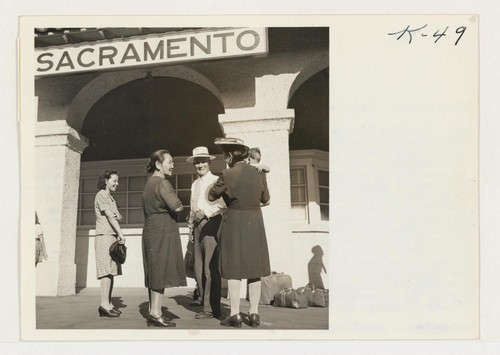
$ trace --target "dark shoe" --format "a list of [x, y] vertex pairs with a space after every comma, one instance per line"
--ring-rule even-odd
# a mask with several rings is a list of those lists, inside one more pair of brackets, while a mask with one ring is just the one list
[[260, 318], [259, 314], [254, 313], [249, 316], [249, 325], [252, 327], [258, 327], [260, 324]]
[[240, 314], [239, 313], [237, 314], [232, 316], [228, 316], [227, 318], [220, 322], [220, 324], [227, 327], [231, 326], [237, 328], [241, 328], [242, 326], [242, 318]]
[[151, 316], [153, 315], [148, 315], [147, 320], [147, 326], [149, 327], [153, 326], [158, 327], [176, 327], [176, 324], [167, 318], [163, 315], [158, 318]]
[[214, 316], [211, 312], [203, 311], [196, 314], [195, 315], [195, 319], [209, 319], [214, 318]]
[[112, 318], [119, 317], [119, 314], [116, 313], [111, 310], [106, 310], [101, 305], [98, 309], [99, 315], [101, 317], [108, 317]]
[[122, 313], [119, 309], [113, 309], [110, 311], [119, 315], [123, 314]]

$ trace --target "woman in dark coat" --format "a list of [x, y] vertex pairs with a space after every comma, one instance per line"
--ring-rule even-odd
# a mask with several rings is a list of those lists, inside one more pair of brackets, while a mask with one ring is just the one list
[[228, 280], [228, 287], [231, 309], [231, 314], [220, 323], [225, 326], [241, 327], [242, 319], [239, 311], [241, 279], [248, 279], [250, 308], [249, 315], [249, 324], [253, 327], [257, 327], [260, 323], [258, 307], [261, 291], [261, 277], [270, 275], [270, 266], [268, 248], [260, 204], [268, 204], [270, 199], [265, 174], [258, 172], [256, 168], [246, 164], [245, 160], [248, 154], [248, 149], [239, 138], [220, 138], [214, 143], [222, 145], [225, 160], [229, 168], [222, 171], [222, 175], [211, 189], [208, 197], [211, 202], [222, 196], [229, 210], [224, 214], [219, 231], [219, 241], [221, 276]]
[[150, 312], [147, 318], [148, 326], [167, 327], [175, 327], [175, 323], [161, 314], [161, 306], [165, 287], [187, 286], [186, 281], [180, 237], [176, 213], [182, 211], [183, 207], [172, 186], [165, 176], [171, 176], [174, 165], [172, 157], [167, 150], [157, 150], [151, 156], [147, 168], [148, 172], [152, 174], [145, 186], [143, 194], [143, 207], [145, 218], [142, 240], [145, 278], [145, 285], [148, 289], [150, 304]]

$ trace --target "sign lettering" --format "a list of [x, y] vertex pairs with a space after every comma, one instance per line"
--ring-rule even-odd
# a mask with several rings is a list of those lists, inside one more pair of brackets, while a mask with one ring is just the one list
[[88, 42], [77, 46], [69, 45], [36, 49], [36, 72], [38, 76], [60, 74], [94, 70], [104, 70], [125, 67], [199, 60], [205, 60], [219, 58], [245, 56], [264, 54], [268, 53], [267, 42], [267, 32], [265, 28], [235, 28], [230, 29], [204, 30], [186, 33], [178, 32], [171, 32], [160, 35], [136, 37], [126, 39], [92, 42]]

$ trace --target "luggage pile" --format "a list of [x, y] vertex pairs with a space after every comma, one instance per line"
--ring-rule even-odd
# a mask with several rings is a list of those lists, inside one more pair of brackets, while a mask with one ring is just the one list
[[290, 276], [283, 273], [278, 273], [274, 272], [270, 275], [262, 278], [262, 287], [260, 300], [260, 304], [270, 305], [271, 304], [277, 307], [295, 308], [297, 309], [311, 307], [329, 307], [329, 291], [325, 289], [321, 289], [316, 287], [312, 284], [296, 289], [292, 289], [292, 280]]

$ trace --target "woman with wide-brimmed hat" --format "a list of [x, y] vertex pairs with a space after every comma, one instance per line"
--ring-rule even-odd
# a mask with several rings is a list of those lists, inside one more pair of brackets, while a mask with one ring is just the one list
[[268, 247], [260, 204], [268, 204], [270, 199], [265, 173], [259, 173], [256, 169], [245, 162], [249, 149], [240, 138], [219, 138], [214, 142], [222, 147], [224, 158], [229, 168], [222, 171], [221, 176], [209, 192], [209, 200], [213, 201], [222, 196], [229, 210], [224, 215], [219, 231], [219, 239], [221, 276], [228, 280], [228, 287], [231, 309], [230, 315], [220, 323], [224, 326], [241, 327], [243, 320], [239, 312], [241, 279], [248, 279], [250, 308], [248, 321], [250, 326], [255, 327], [260, 326], [260, 317], [258, 311], [258, 307], [261, 291], [261, 277], [271, 274]]

